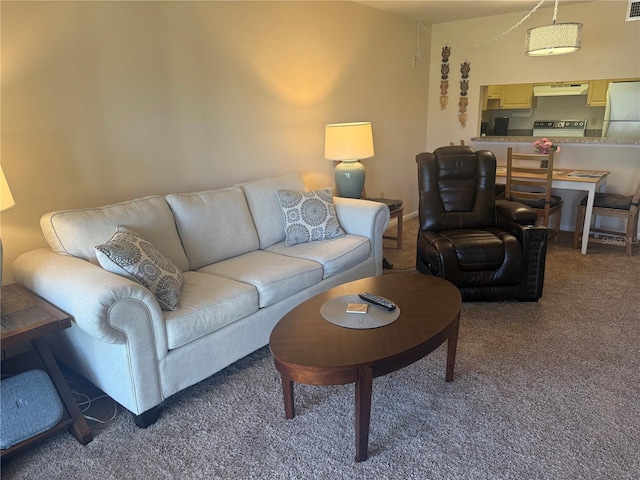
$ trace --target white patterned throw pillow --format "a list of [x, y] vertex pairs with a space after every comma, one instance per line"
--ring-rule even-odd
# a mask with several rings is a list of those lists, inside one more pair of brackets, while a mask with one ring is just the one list
[[318, 240], [342, 237], [346, 234], [339, 224], [335, 209], [331, 187], [313, 191], [301, 191], [277, 190], [277, 194], [284, 216], [286, 240], [285, 241], [287, 246]]
[[114, 235], [105, 243], [94, 248], [99, 263], [106, 270], [128, 278], [137, 282], [150, 290], [157, 299], [163, 309], [177, 310], [180, 291], [183, 281], [182, 272], [150, 243], [141, 238], [139, 234], [122, 226], [118, 226]]

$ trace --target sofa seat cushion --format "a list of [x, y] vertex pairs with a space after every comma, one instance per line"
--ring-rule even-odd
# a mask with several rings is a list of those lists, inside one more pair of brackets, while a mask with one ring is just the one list
[[290, 247], [286, 245], [286, 242], [281, 242], [266, 249], [267, 251], [292, 257], [305, 259], [320, 263], [323, 268], [323, 278], [328, 278], [357, 264], [367, 259], [372, 254], [371, 249], [371, 245], [367, 237], [349, 234], [343, 237], [327, 240], [323, 240], [299, 244]]
[[237, 187], [182, 194], [167, 195], [167, 200], [174, 214], [177, 227], [188, 258], [190, 270], [196, 270], [204, 266], [258, 249], [259, 244], [258, 235], [242, 189]]
[[249, 284], [255, 286], [259, 294], [259, 306], [263, 308], [276, 303], [304, 289], [321, 281], [323, 277], [323, 269], [321, 264], [309, 260], [280, 255], [272, 252], [258, 250], [201, 268], [198, 272], [218, 275]]
[[251, 285], [220, 276], [212, 275], [191, 271], [183, 272], [184, 279], [181, 293], [180, 310], [165, 312], [166, 329], [169, 349], [175, 349], [249, 315], [258, 310], [258, 291]]

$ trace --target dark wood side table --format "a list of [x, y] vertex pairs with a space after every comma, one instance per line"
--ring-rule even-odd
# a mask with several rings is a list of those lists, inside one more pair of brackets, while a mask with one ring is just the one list
[[403, 222], [403, 213], [404, 209], [402, 200], [398, 199], [375, 198], [367, 197], [363, 197], [364, 199], [386, 204], [390, 212], [390, 220], [397, 218], [396, 236], [387, 235], [383, 235], [383, 239], [396, 240], [396, 249], [402, 249], [402, 244], [403, 240], [402, 236]]
[[[1, 455], [3, 460], [23, 448], [41, 441], [62, 430], [67, 429], [84, 445], [92, 441], [93, 434], [87, 424], [55, 360], [43, 338], [46, 335], [67, 328], [71, 326], [71, 317], [28, 290], [15, 284], [1, 286], [1, 344], [3, 350], [30, 343], [36, 353], [43, 368], [49, 375], [64, 405], [66, 413], [61, 422], [49, 430], [3, 450]], [[1, 364], [3, 373], [18, 373], [25, 368], [13, 364], [10, 357]]]
[[397, 218], [396, 235], [395, 237], [391, 236], [383, 236], [384, 239], [396, 240], [396, 249], [402, 249], [402, 245], [403, 239], [402, 240], [403, 218], [403, 210], [405, 209], [401, 206], [390, 211], [390, 219]]

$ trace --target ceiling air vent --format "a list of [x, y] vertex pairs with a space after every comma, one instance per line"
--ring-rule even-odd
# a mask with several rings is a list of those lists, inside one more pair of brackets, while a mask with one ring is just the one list
[[640, 21], [640, 1], [634, 0], [629, 0], [626, 15], [626, 21]]

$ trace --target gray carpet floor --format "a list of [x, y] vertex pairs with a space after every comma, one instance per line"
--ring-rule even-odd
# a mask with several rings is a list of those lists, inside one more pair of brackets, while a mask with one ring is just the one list
[[[585, 256], [570, 247], [570, 237], [563, 235], [559, 244], [549, 249], [544, 297], [537, 303], [497, 302], [463, 304], [455, 379], [450, 383], [444, 382], [445, 346], [407, 368], [374, 380], [368, 461], [354, 462], [354, 385], [323, 387], [296, 385], [296, 418], [285, 420], [279, 379], [267, 346], [216, 375], [166, 400], [159, 421], [147, 429], [136, 428], [129, 413], [117, 406], [117, 416], [104, 424], [89, 420], [96, 437], [85, 447], [64, 432], [2, 464], [2, 479], [311, 479], [640, 479], [640, 256], [625, 257], [623, 249], [608, 245], [594, 245]], [[404, 249], [385, 248], [385, 255], [395, 268], [386, 274], [413, 269], [416, 221], [406, 221]], [[115, 405], [108, 399], [96, 400], [86, 414], [106, 419]], [[95, 397], [99, 392], [79, 379], [70, 382], [76, 389]]]

